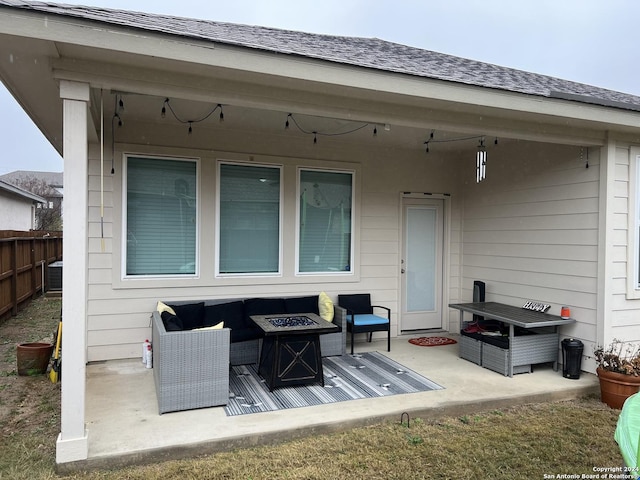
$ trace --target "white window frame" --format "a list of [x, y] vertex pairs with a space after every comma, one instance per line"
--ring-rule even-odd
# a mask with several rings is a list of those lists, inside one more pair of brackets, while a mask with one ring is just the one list
[[[284, 187], [284, 178], [283, 173], [284, 169], [283, 164], [256, 163], [228, 160], [218, 160], [216, 167], [215, 224], [215, 274], [216, 278], [250, 278], [283, 277], [283, 229]], [[260, 167], [276, 169], [279, 171], [279, 185], [278, 238], [278, 267], [277, 272], [258, 272], [236, 273], [220, 273], [220, 250], [221, 246], [220, 233], [220, 219], [221, 197], [220, 199], [221, 185], [221, 165], [231, 165], [251, 167]]]
[[630, 150], [629, 180], [628, 215], [628, 233], [627, 266], [627, 299], [640, 299], [640, 190], [640, 147], [632, 147]]
[[[154, 155], [135, 153], [127, 153], [123, 155], [122, 194], [122, 211], [121, 260], [121, 279], [124, 281], [154, 279], [190, 279], [199, 278], [200, 274], [200, 230], [201, 226], [200, 215], [201, 204], [200, 183], [201, 174], [200, 169], [200, 161], [198, 158], [186, 157]], [[128, 199], [127, 195], [128, 191], [128, 162], [130, 157], [141, 158], [153, 160], [160, 160], [192, 162], [196, 167], [196, 218], [195, 241], [195, 268], [194, 273], [176, 274], [127, 275], [127, 245]]]
[[[321, 277], [331, 276], [352, 277], [356, 275], [355, 247], [356, 237], [356, 171], [351, 169], [338, 169], [298, 166], [296, 176], [296, 209], [295, 232], [295, 275], [300, 277], [323, 276]], [[350, 244], [350, 271], [332, 271], [300, 272], [300, 234], [301, 230], [300, 217], [300, 197], [302, 193], [301, 188], [301, 175], [303, 171], [313, 171], [318, 172], [351, 174], [351, 210], [350, 227], [351, 231]]]

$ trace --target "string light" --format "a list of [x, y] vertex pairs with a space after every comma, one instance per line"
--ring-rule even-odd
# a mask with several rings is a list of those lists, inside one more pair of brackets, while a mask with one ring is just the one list
[[165, 98], [161, 111], [161, 117], [165, 119], [168, 110], [177, 122], [184, 124], [188, 124], [188, 134], [192, 134], [193, 130], [193, 124], [202, 122], [206, 120], [215, 112], [219, 109], [220, 110], [219, 119], [220, 122], [224, 122], [224, 114], [222, 108], [223, 108], [222, 104], [218, 104], [210, 111], [201, 118], [193, 119], [185, 119], [180, 117], [174, 110], [170, 102], [170, 98]]
[[585, 168], [589, 169], [589, 148], [587, 148], [586, 151], [586, 159]]
[[[318, 136], [339, 136], [351, 134], [368, 127], [372, 124], [366, 123], [362, 124], [350, 130], [341, 132], [323, 132], [315, 130], [311, 131], [304, 128], [300, 125], [293, 115], [294, 114], [289, 113], [286, 120], [285, 125], [285, 130], [288, 130], [292, 123], [301, 133], [308, 135], [313, 135], [314, 139], [312, 143], [317, 144]], [[377, 134], [377, 128], [374, 124], [374, 128], [373, 135], [376, 136]]]
[[[585, 168], [588, 169], [589, 167], [589, 149], [587, 148], [581, 147], [580, 150], [580, 159], [581, 163], [583, 160], [585, 163]], [[584, 153], [586, 149], [586, 159]]]
[[166, 106], [170, 99], [166, 98], [163, 105], [161, 112], [161, 117], [164, 118], [166, 117]]
[[124, 105], [121, 96], [118, 101], [118, 96], [114, 96], [114, 113], [112, 117], [111, 124], [112, 129], [111, 132], [111, 154], [112, 152], [111, 161], [111, 173], [112, 175], [116, 172], [114, 167], [115, 163], [114, 157], [115, 153], [115, 136], [116, 138], [115, 122], [117, 118], [118, 127], [122, 127], [123, 123], [122, 119], [118, 112], [119, 108], [124, 109]]

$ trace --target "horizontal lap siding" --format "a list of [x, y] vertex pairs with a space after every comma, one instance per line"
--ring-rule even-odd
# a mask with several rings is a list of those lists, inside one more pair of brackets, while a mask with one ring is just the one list
[[360, 247], [362, 274], [361, 282], [353, 287], [350, 293], [364, 292], [372, 295], [372, 303], [387, 306], [392, 311], [391, 326], [392, 333], [397, 331], [399, 302], [398, 293], [398, 270], [400, 250], [399, 237], [399, 196], [397, 191], [369, 191], [367, 183], [363, 187], [361, 217], [361, 238]]
[[[357, 207], [359, 240], [355, 247], [355, 256], [360, 266], [355, 275], [339, 283], [316, 276], [293, 276], [293, 242], [295, 214], [290, 202], [285, 210], [284, 240], [285, 250], [284, 277], [252, 284], [252, 280], [240, 280], [233, 284], [214, 280], [211, 266], [203, 267], [202, 278], [184, 282], [180, 288], [165, 281], [147, 288], [128, 288], [116, 285], [120, 248], [118, 234], [121, 217], [120, 166], [117, 162], [114, 177], [108, 173], [112, 165], [105, 165], [105, 195], [100, 195], [100, 156], [92, 152], [89, 170], [89, 252], [88, 319], [88, 359], [92, 361], [139, 356], [141, 341], [150, 335], [149, 315], [158, 300], [185, 300], [215, 298], [244, 298], [258, 296], [314, 295], [324, 290], [335, 299], [340, 292], [369, 292], [376, 303], [389, 306], [392, 311], [392, 333], [397, 330], [399, 305], [400, 205], [400, 191], [450, 191], [448, 187], [441, 184], [445, 169], [441, 168], [433, 175], [422, 154], [409, 158], [396, 157], [397, 163], [390, 162], [388, 157], [357, 153], [348, 162], [363, 158], [358, 180], [361, 184]], [[215, 203], [215, 192], [209, 190], [202, 192], [201, 217], [201, 242], [210, 244], [200, 245], [201, 265], [213, 260], [212, 234], [215, 222], [207, 217]], [[452, 222], [451, 262], [452, 279], [450, 290], [455, 297], [459, 297], [460, 247], [460, 211]], [[214, 184], [215, 158], [203, 158], [201, 165], [202, 184]], [[294, 165], [286, 175], [296, 174]], [[100, 198], [105, 202], [104, 209], [100, 208]], [[314, 163], [300, 160], [301, 165]], [[105, 216], [101, 222], [101, 210]]]
[[550, 313], [559, 314], [560, 305], [568, 305], [579, 324], [561, 328], [561, 334], [575, 336], [588, 342], [595, 339], [597, 296], [598, 221], [599, 217], [599, 156], [590, 151], [590, 165], [588, 169], [579, 160], [579, 147], [570, 147], [535, 145], [536, 156], [528, 157], [534, 149], [513, 147], [500, 151], [494, 148], [489, 154], [486, 180], [467, 189], [464, 201], [462, 242], [463, 246], [463, 300], [471, 300], [473, 280], [483, 280], [486, 284], [487, 300], [521, 306], [527, 299], [551, 304]]

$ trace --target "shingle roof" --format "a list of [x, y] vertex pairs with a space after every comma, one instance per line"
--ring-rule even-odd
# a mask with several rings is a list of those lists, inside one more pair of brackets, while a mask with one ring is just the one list
[[10, 172], [6, 174], [0, 175], [0, 180], [2, 180], [14, 184], [18, 182], [30, 179], [36, 179], [44, 182], [51, 187], [63, 187], [63, 172], [33, 171], [15, 170], [17, 171]]
[[16, 186], [28, 184], [32, 180], [43, 182], [49, 187], [47, 191], [43, 191], [40, 193], [44, 195], [48, 198], [61, 198], [64, 196], [60, 193], [60, 189], [63, 188], [63, 172], [50, 172], [17, 170], [0, 176], [0, 181]]
[[307, 57], [326, 61], [396, 73], [546, 97], [552, 97], [640, 111], [640, 97], [624, 93], [552, 77], [403, 45], [378, 39], [315, 34], [286, 30], [140, 12], [22, 0], [0, 0], [0, 6], [24, 9], [156, 32], [283, 54]]
[[0, 191], [2, 191], [15, 196], [40, 203], [47, 203], [46, 199], [38, 195], [32, 193], [17, 186], [7, 182], [0, 180]]

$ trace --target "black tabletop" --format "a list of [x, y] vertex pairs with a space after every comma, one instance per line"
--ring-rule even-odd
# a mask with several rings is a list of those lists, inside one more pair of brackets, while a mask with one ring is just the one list
[[[260, 315], [251, 315], [251, 320], [263, 331], [266, 336], [271, 335], [319, 334], [324, 333], [330, 333], [338, 330], [338, 326], [334, 323], [328, 322], [315, 313], [301, 313], [297, 314], [282, 314]], [[296, 325], [292, 320], [301, 319], [300, 325]]]

